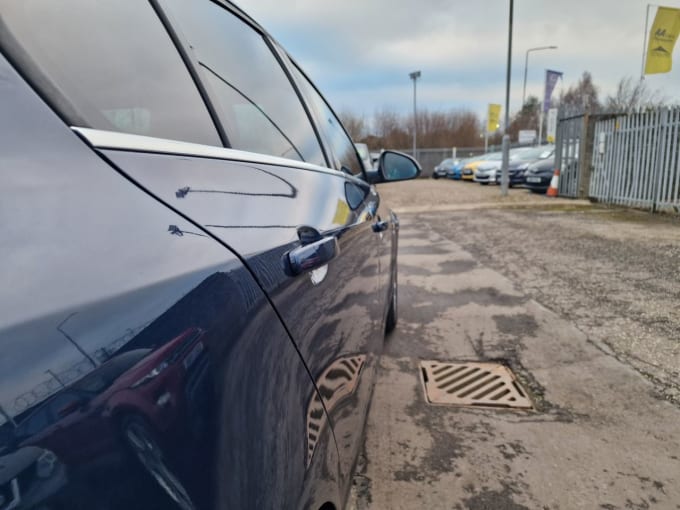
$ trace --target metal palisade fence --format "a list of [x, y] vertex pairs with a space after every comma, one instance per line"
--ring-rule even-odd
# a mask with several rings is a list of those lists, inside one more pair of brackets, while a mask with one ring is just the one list
[[558, 123], [555, 157], [556, 168], [560, 169], [559, 195], [576, 198], [588, 198], [604, 203], [647, 209], [654, 211], [661, 210], [680, 212], [680, 108], [666, 108], [627, 113], [574, 113], [560, 112]]
[[559, 195], [575, 198], [581, 197], [584, 193], [582, 183], [585, 177], [583, 165], [581, 163], [584, 159], [581, 153], [581, 140], [587, 140], [587, 135], [589, 116], [583, 113], [576, 113], [572, 114], [561, 111], [559, 117], [557, 134], [555, 144], [555, 167], [560, 170]]
[[680, 108], [661, 108], [656, 110], [620, 115], [596, 122], [593, 131], [592, 162], [589, 191], [590, 198], [606, 203], [648, 209], [655, 211], [661, 209], [679, 211], [680, 205]]

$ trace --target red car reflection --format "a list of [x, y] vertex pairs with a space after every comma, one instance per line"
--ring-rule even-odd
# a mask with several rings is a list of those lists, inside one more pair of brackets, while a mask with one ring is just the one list
[[203, 329], [190, 328], [157, 349], [136, 349], [119, 354], [110, 359], [79, 381], [60, 392], [44, 404], [20, 425], [15, 432], [19, 446], [35, 445], [54, 451], [66, 465], [82, 464], [115, 450], [130, 423], [147, 428], [148, 434], [161, 444], [170, 442], [184, 431], [187, 425], [186, 417], [190, 415], [191, 400], [196, 396], [205, 368]]

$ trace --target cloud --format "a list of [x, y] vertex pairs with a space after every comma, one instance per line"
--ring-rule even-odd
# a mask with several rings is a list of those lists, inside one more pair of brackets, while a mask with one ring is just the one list
[[[373, 0], [369, 1], [341, 0], [280, 2], [272, 0], [244, 0], [239, 4], [276, 37], [309, 74], [337, 110], [346, 109], [365, 114], [387, 105], [404, 112], [411, 109], [412, 86], [407, 73], [417, 69], [422, 70], [422, 78], [418, 83], [418, 104], [434, 109], [447, 107], [469, 108], [482, 113], [487, 102], [504, 102], [507, 47], [508, 0], [487, 0], [472, 2], [465, 0]], [[567, 2], [547, 2], [543, 0], [524, 0], [515, 3], [511, 102], [513, 110], [520, 107], [526, 48], [557, 44], [558, 50], [530, 53], [527, 92], [536, 95], [541, 95], [544, 68], [563, 70], [566, 86], [575, 83], [584, 71], [591, 71], [603, 97], [612, 92], [621, 78], [640, 75], [646, 0], [574, 0]], [[647, 77], [650, 87], [661, 89], [670, 100], [680, 101], [677, 70], [672, 74]], [[676, 54], [676, 67], [680, 67]]]

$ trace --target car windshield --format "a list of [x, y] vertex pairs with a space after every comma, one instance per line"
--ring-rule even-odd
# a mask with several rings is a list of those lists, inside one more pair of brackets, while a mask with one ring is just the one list
[[453, 160], [450, 158], [443, 160], [440, 164], [440, 166], [449, 166], [453, 164]]
[[113, 357], [108, 361], [93, 371], [73, 386], [74, 389], [88, 393], [100, 393], [110, 386], [119, 377], [126, 371], [135, 365], [151, 352], [151, 349], [136, 349]]
[[544, 159], [550, 157], [555, 149], [546, 147], [537, 147], [524, 150], [516, 155], [516, 159], [522, 161], [528, 161]]

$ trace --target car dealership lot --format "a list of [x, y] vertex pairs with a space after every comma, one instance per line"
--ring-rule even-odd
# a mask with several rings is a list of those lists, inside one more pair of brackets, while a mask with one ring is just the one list
[[[501, 200], [498, 189], [458, 182], [422, 180], [408, 184], [381, 186], [381, 194], [400, 213], [400, 322], [386, 346], [369, 417], [364, 455], [354, 482], [356, 508], [675, 508], [680, 498], [680, 444], [677, 433], [680, 414], [677, 376], [680, 366], [678, 298], [680, 294], [680, 238], [677, 220], [635, 212], [592, 207], [583, 202], [553, 200], [517, 189]], [[458, 408], [426, 404], [419, 362], [424, 361], [498, 361], [510, 367], [533, 398], [535, 411], [522, 411]]]

